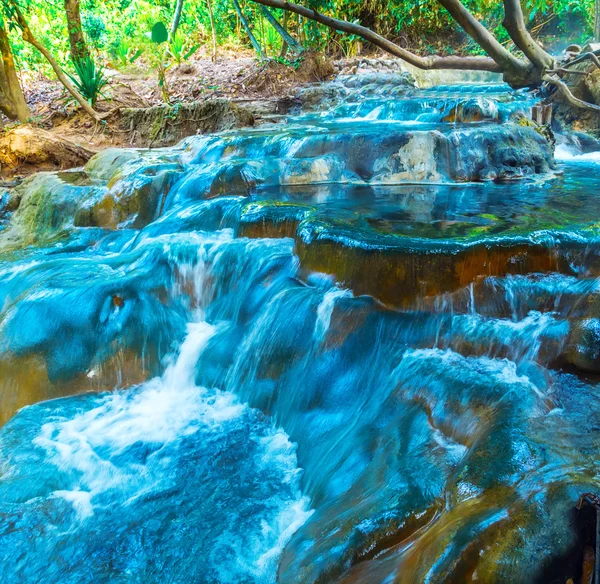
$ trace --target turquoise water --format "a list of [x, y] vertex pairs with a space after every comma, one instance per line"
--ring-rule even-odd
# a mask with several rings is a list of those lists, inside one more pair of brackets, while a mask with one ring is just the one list
[[[290, 118], [285, 125], [188, 139], [175, 149], [106, 154], [81, 172], [36, 176], [10, 195], [20, 208], [5, 217], [0, 238], [0, 412], [6, 422], [0, 430], [0, 559], [5, 582], [450, 582], [454, 581], [525, 582], [577, 577], [583, 548], [570, 514], [581, 492], [598, 490], [597, 331], [597, 240], [599, 159], [572, 139], [559, 146], [558, 162], [542, 163], [543, 149], [527, 129], [506, 130], [509, 116], [530, 106], [531, 98], [492, 84], [408, 90], [398, 78], [381, 83], [337, 86], [334, 104]], [[400, 279], [404, 264], [388, 254], [401, 250], [454, 256], [474, 242], [493, 252], [519, 239], [546, 247], [562, 261], [530, 268], [518, 250], [506, 262], [525, 268], [480, 274], [441, 293], [419, 295], [402, 311], [379, 301], [379, 265], [392, 265]], [[499, 130], [516, 149], [501, 162], [516, 160], [510, 181], [462, 181], [451, 168]], [[298, 246], [334, 242], [320, 253], [343, 259], [348, 249], [373, 253], [361, 268], [374, 293], [362, 296], [337, 274], [307, 267]], [[443, 121], [457, 106], [484, 113], [485, 120]], [[427, 159], [431, 134], [440, 153]], [[397, 153], [413, 140], [401, 168]], [[520, 152], [519, 140], [529, 141], [530, 151]]]

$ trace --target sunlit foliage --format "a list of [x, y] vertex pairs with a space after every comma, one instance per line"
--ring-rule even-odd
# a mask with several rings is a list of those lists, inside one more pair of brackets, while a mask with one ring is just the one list
[[[151, 60], [151, 42], [147, 35], [157, 21], [161, 21], [168, 25], [173, 15], [175, 0], [80, 0], [83, 28], [90, 48], [101, 63], [123, 69]], [[429, 44], [429, 40], [442, 39], [449, 34], [456, 34], [464, 40], [462, 44], [448, 46], [447, 51], [478, 52], [478, 48], [459, 32], [456, 25], [435, 0], [297, 0], [338, 17], [363, 24], [403, 44], [426, 38], [417, 49], [424, 51], [439, 51], [439, 45]], [[523, 5], [533, 31], [567, 37], [570, 42], [586, 42], [592, 33], [594, 0], [526, 0]], [[23, 0], [21, 4], [32, 29], [45, 46], [50, 47], [61, 64], [72, 71], [73, 67], [69, 60], [67, 24], [62, 0]], [[186, 0], [179, 32], [169, 52], [179, 64], [203, 45], [211, 42], [210, 20], [206, 0]], [[359, 40], [347, 35], [341, 35], [291, 14], [287, 27], [304, 45], [348, 56], [354, 55], [360, 48]], [[231, 0], [212, 0], [218, 44], [229, 47], [250, 46]], [[261, 13], [260, 7], [249, 0], [240, 3], [256, 37], [268, 56], [277, 56], [281, 48], [281, 39]], [[465, 4], [503, 42], [510, 42], [502, 26], [502, 3], [497, 0], [466, 0]], [[12, 31], [11, 40], [18, 66], [26, 70], [45, 70], [47, 64], [32, 46], [25, 44], [16, 31]], [[281, 21], [283, 15], [274, 10], [275, 16]]]

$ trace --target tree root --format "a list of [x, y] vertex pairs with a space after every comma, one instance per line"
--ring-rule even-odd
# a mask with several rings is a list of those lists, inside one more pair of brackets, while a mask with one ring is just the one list
[[572, 71], [560, 66], [559, 68], [545, 70], [547, 74], [556, 74], [560, 73], [572, 75], [587, 76], [591, 73], [582, 71], [574, 70]]
[[[566, 63], [561, 64], [561, 68], [567, 69], [579, 63], [583, 62], [587, 60], [591, 60], [595, 64], [597, 68], [600, 68], [600, 60], [595, 52], [586, 52]], [[570, 74], [574, 72], [569, 71]]]
[[565, 82], [561, 80], [558, 76], [546, 73], [542, 77], [543, 81], [551, 85], [555, 86], [567, 103], [577, 108], [600, 113], [600, 106], [588, 102], [575, 97]]

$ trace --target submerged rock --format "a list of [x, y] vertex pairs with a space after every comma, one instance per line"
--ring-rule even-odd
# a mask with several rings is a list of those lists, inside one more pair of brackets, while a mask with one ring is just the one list
[[424, 240], [390, 236], [373, 237], [370, 242], [348, 232], [347, 225], [337, 230], [336, 226], [315, 222], [306, 222], [301, 225], [296, 249], [304, 270], [335, 274], [338, 280], [359, 294], [369, 294], [390, 305], [409, 307], [419, 297], [426, 297], [454, 291], [475, 281], [482, 276], [558, 271], [571, 273], [567, 260], [557, 253], [551, 240], [544, 242], [544, 233], [538, 241], [533, 238], [476, 238], [472, 241], [462, 242], [443, 240]]
[[[106, 390], [138, 383], [161, 371], [163, 358], [183, 333], [190, 299], [183, 287], [176, 294], [178, 274], [170, 262], [167, 250], [162, 250], [160, 244], [155, 248], [143, 248], [116, 256], [102, 253], [79, 256], [67, 248], [46, 256], [44, 249], [30, 255], [28, 263], [21, 269], [19, 263], [4, 262], [0, 269], [0, 417], [2, 424], [19, 408], [38, 401], [94, 389]], [[171, 286], [171, 295], [165, 290]], [[79, 245], [86, 249], [85, 241]]]

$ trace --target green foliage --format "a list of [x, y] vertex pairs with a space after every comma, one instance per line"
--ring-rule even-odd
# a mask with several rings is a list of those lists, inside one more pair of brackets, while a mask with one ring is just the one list
[[191, 58], [196, 51], [200, 48], [201, 44], [193, 44], [188, 41], [183, 39], [181, 35], [176, 34], [169, 44], [169, 53], [177, 65], [179, 65], [183, 62]]
[[108, 81], [105, 76], [103, 68], [97, 66], [93, 58], [89, 57], [74, 62], [74, 66], [77, 76], [68, 74], [78, 90], [93, 107], [101, 94], [102, 96], [102, 90], [106, 85]]
[[296, 70], [300, 67], [304, 60], [304, 57], [301, 56], [291, 60], [289, 59], [277, 56], [273, 58], [273, 60], [286, 66], [290, 67], [295, 70]]
[[125, 37], [115, 40], [110, 48], [109, 53], [114, 65], [124, 67], [134, 63], [143, 53], [143, 49], [134, 46], [130, 39]]
[[261, 14], [256, 14], [254, 22], [254, 33], [259, 43], [266, 51], [266, 55], [277, 54], [281, 51], [282, 41], [280, 36], [276, 31]]
[[[467, 37], [435, 0], [296, 0], [300, 3], [333, 16], [362, 24], [405, 46], [422, 52], [446, 50], [452, 45], [457, 52], [481, 53], [481, 49]], [[160, 44], [167, 42], [168, 28], [172, 21], [176, 0], [81, 0], [82, 22], [84, 31], [97, 63], [109, 63], [117, 67], [158, 66], [156, 44], [146, 35], [160, 22]], [[544, 23], [543, 32], [565, 37], [569, 41], [585, 42], [592, 34], [594, 0], [522, 0], [529, 26], [535, 29]], [[17, 0], [37, 38], [49, 48], [63, 67], [67, 67], [69, 62], [67, 24], [62, 0]], [[178, 64], [190, 58], [199, 48], [212, 42], [210, 21], [206, 0], [186, 0], [178, 33], [169, 43], [168, 58]], [[287, 26], [290, 33], [306, 47], [333, 52], [346, 57], [356, 56], [364, 43], [355, 36], [337, 33], [312, 21], [290, 14]], [[247, 36], [242, 29], [231, 0], [212, 0], [218, 42], [231, 48], [251, 48]], [[269, 57], [274, 58], [281, 53], [282, 40], [264, 16], [261, 7], [250, 0], [238, 0], [255, 36]], [[20, 38], [20, 31], [14, 21], [10, 0], [0, 0], [9, 26], [11, 42], [18, 65], [25, 70], [51, 72], [39, 53]], [[463, 0], [466, 6], [504, 43], [511, 44], [502, 25], [502, 3], [497, 0]], [[283, 11], [271, 10], [272, 14], [282, 23]]]
[[107, 31], [104, 21], [100, 15], [90, 12], [82, 14], [82, 27], [86, 34], [88, 39], [92, 45], [97, 48], [102, 48], [104, 47]]

